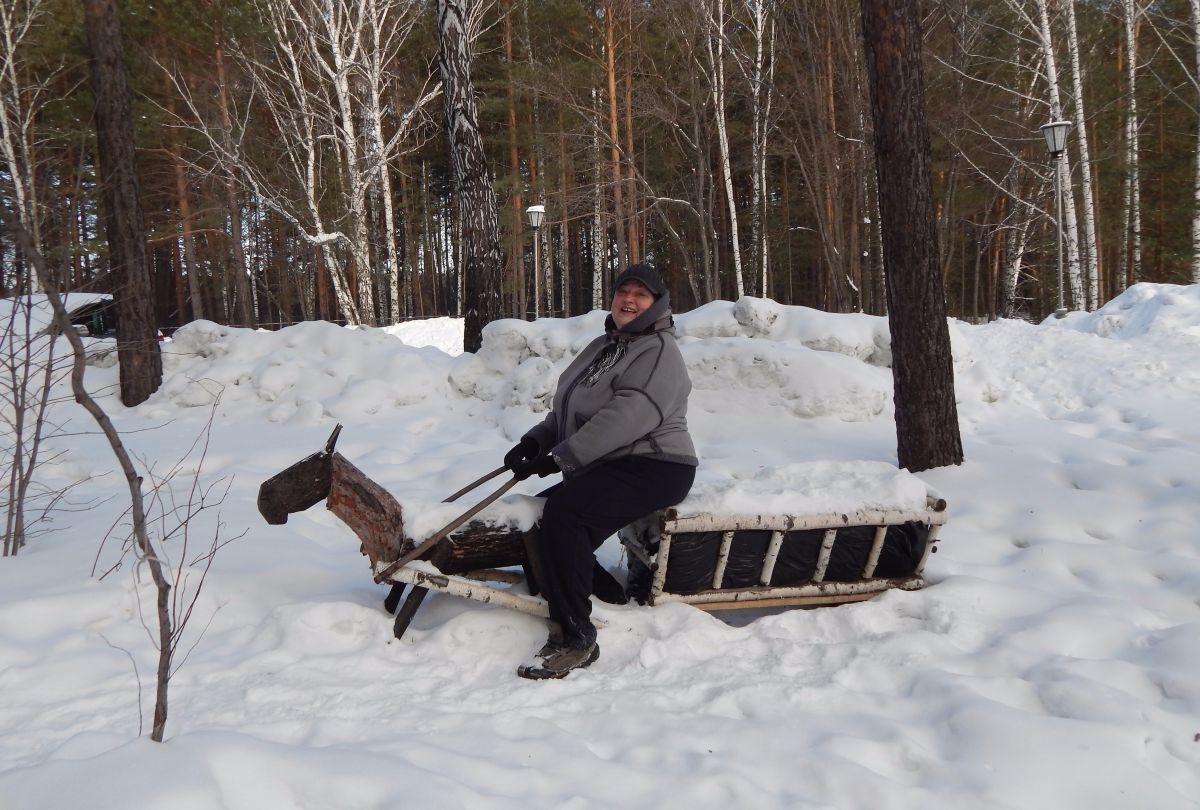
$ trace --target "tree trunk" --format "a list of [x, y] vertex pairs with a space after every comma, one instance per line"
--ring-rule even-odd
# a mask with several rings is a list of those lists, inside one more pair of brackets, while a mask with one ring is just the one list
[[[257, 326], [248, 274], [248, 268], [243, 244], [244, 240], [242, 214], [232, 167], [226, 163], [221, 171], [221, 180], [229, 222], [232, 259], [233, 293], [235, 300], [236, 325], [252, 328]], [[220, 28], [214, 43], [214, 59], [223, 138], [226, 143], [226, 153], [233, 153], [232, 122], [229, 109], [228, 86], [225, 78], [222, 32]]]
[[565, 318], [570, 317], [572, 313], [571, 303], [569, 230], [568, 203], [571, 186], [570, 180], [572, 164], [568, 160], [563, 110], [560, 108], [558, 117], [559, 127], [559, 161], [560, 195], [559, 209], [562, 214], [559, 239], [560, 247], [560, 293], [561, 315]]
[[1075, 11], [1075, 0], [1065, 0], [1072, 79], [1074, 130], [1079, 149], [1081, 196], [1084, 218], [1084, 237], [1082, 253], [1086, 278], [1086, 306], [1090, 311], [1099, 305], [1099, 264], [1092, 176], [1092, 165], [1084, 100], [1083, 77]]
[[[1200, 283], [1200, 115], [1198, 113], [1196, 127], [1196, 143], [1193, 156], [1194, 164], [1193, 191], [1191, 279], [1193, 283]], [[1193, 41], [1200, 44], [1200, 0], [1190, 0], [1190, 7]], [[1195, 74], [1193, 78], [1198, 94], [1200, 94], [1200, 46], [1195, 51]], [[1200, 103], [1196, 106], [1200, 110]]]
[[471, 57], [464, 0], [438, 0], [439, 59], [445, 107], [445, 120], [455, 187], [459, 200], [464, 251], [465, 296], [464, 351], [475, 352], [480, 348], [483, 325], [502, 316], [501, 284], [502, 260], [495, 194], [490, 181], [482, 139], [478, 126], [478, 114], [470, 68]]
[[146, 400], [162, 383], [162, 363], [156, 339], [155, 299], [145, 242], [145, 229], [135, 162], [131, 95], [127, 79], [115, 0], [83, 0], [91, 82], [96, 104], [95, 113], [106, 234], [112, 270], [119, 280], [114, 292], [118, 313], [118, 354], [121, 402], [129, 408]]
[[617, 252], [616, 260], [619, 268], [624, 266], [630, 261], [626, 239], [626, 212], [624, 207], [618, 115], [615, 50], [615, 0], [605, 0], [604, 5], [605, 31], [605, 61], [607, 88], [609, 147], [612, 177], [613, 215], [613, 226]]
[[1142, 11], [1137, 0], [1122, 0], [1122, 18], [1124, 34], [1124, 51], [1127, 86], [1127, 100], [1124, 131], [1125, 135], [1125, 175], [1123, 193], [1123, 223], [1121, 267], [1116, 279], [1116, 289], [1119, 293], [1129, 284], [1135, 283], [1141, 279], [1141, 252], [1140, 165], [1139, 128], [1137, 98], [1137, 62], [1138, 56], [1137, 37]]
[[325, 42], [312, 46], [313, 54], [327, 50], [331, 63], [328, 78], [335, 100], [340, 123], [339, 143], [344, 164], [343, 181], [349, 204], [347, 215], [349, 227], [348, 244], [357, 296], [358, 316], [368, 326], [376, 326], [373, 274], [371, 265], [366, 211], [371, 180], [374, 175], [363, 163], [356, 117], [359, 113], [350, 85], [351, 73], [361, 68], [359, 57], [362, 45], [358, 40], [355, 28], [361, 24], [361, 9], [355, 9], [356, 15], [351, 15], [344, 9], [334, 7], [333, 0], [325, 0], [320, 18], [326, 29]]
[[[511, 20], [511, 0], [507, 0], [502, 15], [502, 31], [505, 61], [505, 94], [508, 136], [509, 166], [512, 187], [513, 249], [509, 261], [513, 271], [515, 305], [512, 314], [519, 319], [527, 319], [529, 312], [528, 278], [525, 269], [523, 216], [524, 216], [523, 186], [518, 145], [516, 98], [512, 69], [514, 54]], [[533, 316], [538, 317], [540, 310], [535, 279], [534, 287]], [[536, 280], [537, 268], [532, 272]]]
[[954, 393], [952, 359], [938, 251], [930, 169], [930, 142], [925, 113], [918, 0], [861, 0], [881, 211], [892, 351], [899, 465], [913, 472], [963, 461]]
[[[604, 305], [604, 269], [606, 264], [608, 242], [603, 213], [602, 157], [599, 136], [599, 127], [593, 128], [594, 176], [593, 188], [592, 235], [592, 294], [591, 309], [601, 309]], [[592, 87], [592, 100], [598, 119], [599, 115], [599, 92]]]
[[625, 26], [626, 46], [623, 50], [624, 118], [624, 156], [628, 166], [626, 174], [626, 193], [624, 199], [624, 206], [627, 213], [627, 245], [630, 265], [642, 262], [642, 241], [644, 237], [639, 210], [637, 190], [633, 114], [633, 4], [632, 0], [623, 0], [622, 11]]
[[[386, 149], [383, 127], [385, 112], [383, 96], [387, 86], [386, 66], [382, 63], [388, 56], [384, 43], [389, 37], [390, 27], [399, 23], [389, 17], [390, 6], [385, 3], [382, 8], [376, 0], [369, 0], [367, 10], [368, 44], [364, 50], [366, 95], [364, 113], [369, 131], [367, 151], [372, 180], [371, 184], [382, 224], [384, 248], [387, 259], [388, 321], [395, 324], [400, 318], [403, 281], [399, 255], [397, 247], [392, 178], [389, 164], [390, 150]], [[399, 121], [398, 128], [407, 127], [398, 108], [394, 113]]]
[[717, 129], [719, 154], [729, 219], [730, 251], [734, 269], [736, 296], [741, 297], [747, 293], [742, 269], [736, 200], [733, 187], [730, 149], [726, 123], [726, 95], [724, 70], [725, 14], [724, 0], [715, 0], [716, 16], [709, 10], [709, 30], [705, 41], [710, 70], [711, 96]]
[[418, 218], [415, 200], [410, 201], [408, 177], [402, 163], [399, 175], [400, 180], [401, 208], [404, 213], [404, 227], [405, 244], [403, 265], [404, 283], [404, 303], [403, 312], [406, 317], [412, 317], [415, 312], [414, 300], [415, 268], [418, 260], [417, 249]]
[[[1065, 151], [1060, 158], [1062, 175], [1062, 231], [1066, 256], [1066, 274], [1071, 293], [1071, 306], [1077, 310], [1085, 310], [1085, 295], [1080, 263], [1078, 230], [1074, 199], [1070, 180], [1071, 174], [1069, 153]], [[1057, 65], [1049, 19], [1047, 0], [1036, 0], [1038, 15], [1038, 29], [1043, 51], [1051, 118], [1055, 120], [1063, 120], [1065, 115], [1061, 101]]]
[[[1000, 317], [1011, 318], [1017, 315], [1017, 291], [1026, 251], [1033, 212], [1026, 205], [1016, 205], [1009, 216], [1006, 231], [1004, 264], [998, 284], [998, 298], [996, 305]], [[1022, 199], [1020, 178], [1022, 171], [1018, 166], [1013, 172], [1013, 180], [1010, 188], [1005, 191], [1011, 199]]]
[[751, 5], [755, 50], [751, 81], [752, 129], [753, 134], [752, 149], [752, 235], [754, 247], [755, 272], [758, 277], [758, 291], [761, 297], [768, 297], [772, 292], [769, 287], [769, 253], [767, 235], [767, 151], [772, 101], [774, 90], [774, 27], [773, 6], [768, 6], [767, 0], [754, 0]]
[[[176, 200], [180, 217], [181, 228], [180, 239], [183, 257], [183, 269], [186, 273], [187, 294], [191, 305], [191, 319], [206, 319], [206, 315], [201, 292], [201, 268], [196, 256], [193, 233], [193, 217], [187, 179], [187, 169], [183, 160], [177, 132], [171, 127], [167, 127], [166, 131], [174, 173]], [[169, 114], [175, 118], [175, 108], [173, 96], [167, 95], [167, 105]], [[184, 322], [185, 314], [181, 309], [179, 316], [181, 324]]]

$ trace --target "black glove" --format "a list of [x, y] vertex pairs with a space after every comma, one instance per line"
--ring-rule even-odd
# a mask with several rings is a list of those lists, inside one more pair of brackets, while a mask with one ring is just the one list
[[522, 481], [535, 474], [542, 478], [562, 470], [552, 455], [548, 454], [526, 461], [517, 462], [512, 470], [517, 480]]
[[538, 457], [539, 447], [538, 443], [534, 439], [526, 437], [506, 453], [503, 459], [505, 467], [510, 470], [515, 471], [517, 464], [524, 462], [528, 462]]

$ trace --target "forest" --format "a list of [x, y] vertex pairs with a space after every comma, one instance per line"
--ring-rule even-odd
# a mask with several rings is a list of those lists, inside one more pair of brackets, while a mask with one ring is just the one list
[[[510, 317], [569, 316], [607, 305], [605, 284], [627, 263], [650, 260], [668, 277], [676, 311], [749, 294], [830, 311], [882, 314], [887, 310], [859, 0], [474, 0], [465, 4], [478, 117], [502, 240], [501, 310]], [[120, 0], [121, 37], [133, 96], [137, 169], [157, 318], [167, 332], [197, 318], [266, 329], [313, 319], [374, 326], [464, 311], [463, 213], [454, 190], [438, 60], [438, 2], [422, 0]], [[940, 263], [949, 315], [969, 320], [1043, 317], [1059, 306], [1092, 310], [1137, 281], [1200, 282], [1200, 36], [1200, 0], [923, 0], [923, 64]], [[80, 0], [0, 0], [0, 297], [26, 293], [38, 284], [16, 230], [25, 227], [67, 290], [111, 291], [118, 285], [105, 240], [87, 46]], [[1057, 168], [1039, 127], [1060, 119], [1073, 125]], [[528, 207], [544, 206], [544, 220], [532, 228]], [[1064, 193], [1056, 206], [1056, 167]]]

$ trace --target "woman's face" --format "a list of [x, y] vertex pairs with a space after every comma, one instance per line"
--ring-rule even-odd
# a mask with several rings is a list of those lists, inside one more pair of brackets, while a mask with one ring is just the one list
[[617, 328], [622, 328], [632, 321], [653, 304], [655, 299], [650, 290], [640, 282], [635, 280], [628, 280], [621, 284], [614, 295], [611, 310], [611, 315]]

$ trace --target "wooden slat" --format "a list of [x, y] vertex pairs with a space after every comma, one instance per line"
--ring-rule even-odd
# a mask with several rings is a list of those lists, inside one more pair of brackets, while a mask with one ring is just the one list
[[442, 574], [427, 563], [413, 562], [397, 568], [388, 574], [388, 581], [403, 582], [426, 589], [438, 591], [484, 603], [497, 604], [536, 616], [549, 617], [548, 606], [544, 599], [489, 586], [460, 576]]
[[941, 525], [933, 525], [926, 538], [926, 545], [921, 559], [918, 564], [916, 571], [917, 574], [922, 574], [930, 554], [934, 549], [941, 527]]
[[526, 581], [525, 577], [520, 573], [511, 570], [491, 568], [478, 569], [459, 572], [458, 576], [474, 581], [483, 582], [500, 582], [508, 584], [520, 584]]
[[710, 604], [726, 604], [730, 607], [753, 607], [784, 599], [795, 600], [794, 604], [805, 604], [836, 603], [840, 601], [852, 601], [857, 594], [863, 598], [891, 589], [917, 590], [923, 586], [923, 580], [918, 576], [896, 578], [877, 579], [848, 582], [828, 582], [794, 586], [766, 587], [701, 591], [693, 594], [658, 593], [651, 603], [681, 602], [703, 608]]
[[722, 534], [721, 542], [711, 582], [714, 589], [720, 589], [723, 583], [724, 573], [728, 562], [734, 531], [727, 531]]
[[875, 531], [872, 544], [862, 575], [864, 579], [868, 579], [873, 576], [885, 540], [888, 526], [878, 526]]
[[777, 530], [773, 532], [766, 552], [764, 556], [764, 561], [760, 576], [760, 583], [765, 586], [770, 585], [773, 572], [783, 541], [785, 532]]
[[888, 525], [915, 522], [930, 525], [942, 525], [948, 520], [946, 513], [926, 510], [914, 511], [895, 511], [871, 510], [854, 512], [799, 516], [778, 514], [738, 515], [715, 515], [711, 514], [679, 516], [672, 519], [664, 518], [662, 531], [672, 533], [692, 533], [752, 530], [788, 531], [794, 530], [840, 528], [850, 526], [869, 526]]
[[649, 595], [649, 602], [653, 605], [656, 594], [663, 592], [673, 536], [665, 531], [661, 534], [659, 548], [655, 562], [652, 567], [653, 573], [652, 583]]
[[812, 580], [815, 584], [823, 582], [830, 558], [833, 546], [836, 539], [837, 532], [837, 528], [830, 528], [825, 531], [822, 543], [813, 575]]
[[856, 594], [815, 596], [803, 596], [770, 598], [747, 601], [735, 601], [695, 603], [692, 606], [705, 611], [718, 611], [722, 610], [804, 606], [814, 607], [866, 601], [878, 595], [879, 591], [874, 591]]

